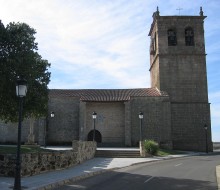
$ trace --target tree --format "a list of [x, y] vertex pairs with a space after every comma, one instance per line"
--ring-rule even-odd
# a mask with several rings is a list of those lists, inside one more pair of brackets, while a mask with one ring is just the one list
[[47, 112], [48, 94], [48, 86], [50, 79], [50, 73], [48, 69], [50, 65], [47, 60], [42, 59], [42, 57], [37, 53], [38, 45], [35, 41], [35, 37], [36, 31], [28, 25], [24, 23], [9, 23], [6, 27], [0, 22], [0, 89], [0, 119], [7, 122], [10, 121], [14, 122], [18, 120], [18, 98], [16, 97], [15, 88], [16, 80], [18, 76], [23, 76], [27, 80], [28, 86], [27, 97], [26, 95], [24, 103], [23, 118], [32, 117], [37, 118], [42, 116], [46, 116]]

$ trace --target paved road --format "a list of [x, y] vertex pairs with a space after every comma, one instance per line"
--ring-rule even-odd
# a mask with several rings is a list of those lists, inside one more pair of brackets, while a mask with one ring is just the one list
[[124, 168], [117, 170], [107, 172], [101, 175], [96, 176], [89, 178], [70, 184], [57, 188], [55, 190], [80, 190], [84, 189], [89, 190], [217, 190], [217, 185], [215, 171], [215, 166], [220, 164], [220, 155], [207, 155], [203, 156], [197, 156], [161, 161], [152, 163], [148, 163], [140, 164]]

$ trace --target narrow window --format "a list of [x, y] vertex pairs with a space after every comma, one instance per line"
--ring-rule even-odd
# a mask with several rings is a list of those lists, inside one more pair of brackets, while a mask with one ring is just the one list
[[157, 48], [157, 39], [156, 36], [157, 38], [156, 33], [155, 31], [154, 40], [154, 49], [156, 52]]
[[151, 39], [150, 50], [150, 54], [153, 55], [155, 54], [155, 50], [154, 41], [156, 39], [152, 38]]
[[192, 28], [186, 28], [185, 31], [185, 45], [188, 46], [194, 46], [194, 33]]
[[157, 45], [156, 32], [153, 38], [151, 38], [151, 40], [150, 51], [151, 55], [155, 54], [157, 47]]
[[167, 34], [168, 32], [168, 46], [176, 46], [177, 44], [176, 32], [174, 30], [170, 29], [171, 30], [168, 30]]

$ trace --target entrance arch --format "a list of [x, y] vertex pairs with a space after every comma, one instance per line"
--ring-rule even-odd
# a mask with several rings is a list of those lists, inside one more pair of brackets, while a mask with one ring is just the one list
[[[95, 140], [97, 143], [101, 143], [102, 141], [102, 137], [101, 133], [97, 130], [95, 130]], [[87, 140], [89, 141], [93, 141], [93, 130], [92, 130], [88, 133], [88, 137]]]

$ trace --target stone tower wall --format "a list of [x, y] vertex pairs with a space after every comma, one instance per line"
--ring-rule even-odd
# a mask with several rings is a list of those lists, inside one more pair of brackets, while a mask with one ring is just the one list
[[[210, 111], [209, 104], [193, 103], [185, 104], [177, 103], [173, 103], [171, 104], [172, 116], [172, 131], [173, 145], [174, 149], [191, 150], [202, 151], [206, 151], [206, 136], [204, 127], [204, 123], [205, 123], [209, 126], [211, 125], [210, 120]], [[208, 131], [208, 147], [210, 152], [212, 150], [211, 135], [211, 128], [209, 127], [207, 133]]]
[[187, 55], [179, 55], [177, 54], [172, 56], [168, 55], [161, 55], [159, 60], [160, 64], [159, 68], [160, 76], [160, 89], [168, 92], [170, 96], [172, 102], [208, 102], [207, 84], [206, 69], [205, 56], [191, 55], [193, 54]]
[[[208, 102], [207, 84], [206, 63], [206, 59], [204, 39], [203, 19], [206, 17], [200, 16], [157, 16], [155, 22], [154, 27], [151, 34], [153, 38], [157, 38], [157, 43], [155, 52], [151, 56], [151, 83], [152, 87], [156, 87], [161, 90], [168, 92], [171, 98], [172, 102], [186, 101], [197, 102]], [[194, 38], [195, 46], [185, 46], [185, 28], [189, 27], [189, 26], [193, 28], [194, 32]], [[169, 29], [173, 29], [176, 31], [177, 41], [177, 46], [168, 46], [168, 39], [167, 32]]]
[[[210, 112], [210, 106], [208, 100], [207, 75], [206, 70], [206, 59], [203, 22], [204, 22], [205, 16], [159, 16], [159, 11], [154, 16], [154, 20], [149, 34], [152, 40], [150, 55], [151, 53], [150, 59], [151, 85], [163, 91], [165, 91], [169, 94], [171, 103], [171, 117], [172, 133], [173, 147], [176, 149], [205, 151], [206, 143], [204, 125], [208, 125], [208, 138], [209, 150], [212, 150]], [[188, 47], [185, 43], [185, 29], [188, 27], [192, 27], [194, 34], [194, 45]], [[176, 45], [170, 46], [168, 44], [168, 31], [170, 28], [176, 32]]]

